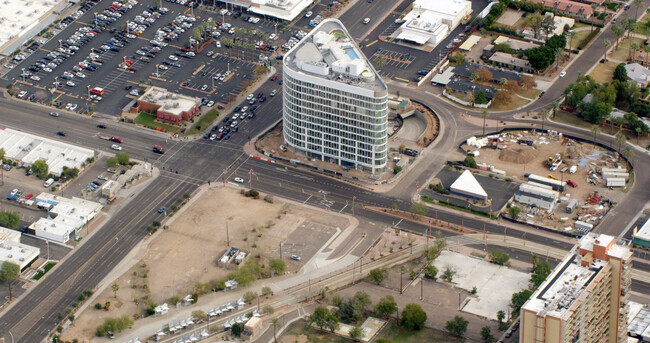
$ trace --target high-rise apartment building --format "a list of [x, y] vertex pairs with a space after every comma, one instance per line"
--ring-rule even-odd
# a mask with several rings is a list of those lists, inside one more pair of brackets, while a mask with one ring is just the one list
[[374, 174], [385, 170], [387, 162], [388, 115], [387, 86], [379, 76], [340, 21], [335, 19], [325, 19], [285, 55], [283, 62], [283, 133], [286, 144], [290, 149], [305, 154], [309, 157], [337, 164], [345, 167], [363, 170]]
[[554, 270], [521, 309], [521, 322], [520, 343], [571, 343], [582, 342], [604, 343], [627, 342], [627, 316], [631, 279], [631, 260], [632, 254], [629, 247], [617, 244], [612, 236], [589, 233], [581, 239], [571, 252]]

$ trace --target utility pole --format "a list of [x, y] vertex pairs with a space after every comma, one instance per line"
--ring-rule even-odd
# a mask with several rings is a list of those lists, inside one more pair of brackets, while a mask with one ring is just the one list
[[400, 270], [400, 294], [403, 294], [403, 270]]
[[280, 259], [282, 259], [282, 242], [279, 243], [280, 249], [279, 248], [280, 255]]
[[249, 172], [249, 187], [252, 191], [252, 177], [253, 169], [250, 169]]
[[422, 302], [423, 298], [423, 280], [422, 276], [420, 282], [421, 286], [421, 290], [420, 299]]
[[229, 232], [228, 223], [226, 220], [226, 225], [227, 241], [227, 246], [230, 246], [229, 241]]

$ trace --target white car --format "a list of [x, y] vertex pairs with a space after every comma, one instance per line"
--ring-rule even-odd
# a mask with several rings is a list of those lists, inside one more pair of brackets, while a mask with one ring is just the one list
[[368, 24], [370, 22], [370, 18], [366, 18], [363, 20], [363, 24]]
[[122, 149], [122, 147], [116, 144], [115, 144], [110, 147], [114, 150], [121, 151]]
[[68, 103], [68, 105], [66, 105], [66, 107], [69, 111], [73, 111], [76, 110], [76, 109], [78, 105], [76, 104]]
[[246, 112], [248, 110], [248, 106], [243, 106], [241, 110], [242, 113]]
[[221, 48], [221, 44], [218, 40], [215, 44], [215, 45], [217, 48]]
[[564, 72], [563, 70], [559, 75], [560, 78], [564, 77], [566, 74], [565, 70]]
[[66, 84], [67, 86], [71, 87], [75, 87], [76, 85], [75, 83], [71, 81], [67, 81]]
[[30, 77], [30, 79], [36, 81], [40, 81], [41, 79], [41, 78], [35, 75], [34, 75]]
[[248, 101], [249, 101], [254, 98], [254, 94], [249, 94], [246, 99]]
[[178, 57], [174, 55], [170, 55], [168, 58], [173, 61], [178, 61]]
[[162, 70], [167, 70], [170, 68], [165, 65], [159, 65], [158, 68]]
[[313, 13], [314, 12], [310, 11], [306, 13], [305, 16], [306, 18], [310, 18], [313, 14]]
[[245, 181], [241, 178], [237, 177], [233, 179], [235, 180], [234, 181], [238, 183], [242, 183]]
[[269, 95], [272, 97], [274, 97], [276, 95], [277, 91], [276, 89], [273, 89], [270, 93]]

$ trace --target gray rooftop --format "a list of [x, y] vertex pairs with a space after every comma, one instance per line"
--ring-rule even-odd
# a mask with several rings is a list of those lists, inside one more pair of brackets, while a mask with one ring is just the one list
[[285, 68], [308, 75], [367, 89], [377, 92], [387, 92], [387, 86], [370, 63], [349, 33], [340, 21], [336, 19], [325, 19], [285, 55], [283, 63]]

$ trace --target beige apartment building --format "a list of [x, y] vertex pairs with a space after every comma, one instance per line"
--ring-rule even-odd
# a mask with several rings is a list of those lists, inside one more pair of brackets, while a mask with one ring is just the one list
[[631, 281], [631, 252], [629, 247], [617, 244], [612, 236], [589, 233], [581, 239], [571, 252], [554, 270], [545, 281], [533, 294], [521, 311], [521, 322], [520, 343], [575, 343], [579, 342], [592, 343], [604, 343], [627, 342], [627, 315]]

